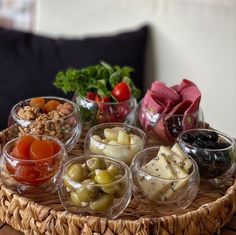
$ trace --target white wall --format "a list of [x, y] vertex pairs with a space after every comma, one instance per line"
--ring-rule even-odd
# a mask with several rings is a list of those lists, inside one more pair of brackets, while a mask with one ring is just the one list
[[202, 105], [205, 116], [205, 120], [214, 127], [231, 135], [236, 137], [236, 20], [236, 0], [116, 0], [38, 0], [37, 10], [36, 31], [40, 33], [47, 34], [54, 36], [62, 36], [73, 37], [78, 36], [82, 37], [94, 35], [111, 34], [120, 31], [132, 29], [147, 22], [151, 25], [152, 29], [151, 39], [149, 41], [149, 45], [146, 80], [146, 88], [149, 86], [152, 80], [157, 79], [165, 82], [169, 85], [179, 83], [183, 77], [192, 80], [198, 85], [202, 92]]

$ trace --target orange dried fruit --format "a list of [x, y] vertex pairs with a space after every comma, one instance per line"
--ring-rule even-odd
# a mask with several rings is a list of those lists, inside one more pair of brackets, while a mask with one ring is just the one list
[[32, 107], [38, 107], [42, 109], [43, 110], [44, 110], [45, 100], [43, 97], [34, 97], [36, 98], [32, 98], [30, 101], [29, 105]]
[[49, 141], [52, 146], [53, 146], [54, 154], [58, 153], [59, 152], [61, 148], [59, 144], [54, 141]]
[[43, 159], [51, 157], [54, 153], [54, 149], [50, 142], [45, 140], [35, 140], [30, 147], [30, 155], [31, 159], [37, 160], [39, 159]]
[[57, 109], [57, 106], [61, 104], [59, 101], [53, 100], [48, 101], [45, 105], [45, 110], [47, 114], [49, 112]]
[[32, 143], [36, 140], [33, 136], [25, 135], [21, 137], [17, 140], [17, 141], [15, 146], [12, 152], [12, 156], [16, 158], [23, 159], [29, 159], [30, 153], [29, 155], [29, 150]]

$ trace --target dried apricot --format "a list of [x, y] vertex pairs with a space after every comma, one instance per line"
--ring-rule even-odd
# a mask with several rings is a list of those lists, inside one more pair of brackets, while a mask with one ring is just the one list
[[54, 154], [58, 153], [59, 152], [61, 148], [59, 144], [54, 141], [49, 141], [52, 146], [53, 146]]
[[47, 114], [49, 112], [57, 109], [57, 106], [61, 104], [59, 101], [53, 100], [48, 101], [45, 105], [45, 110]]
[[38, 160], [38, 159], [42, 159], [51, 157], [54, 153], [54, 149], [50, 142], [45, 140], [37, 140], [33, 142], [30, 147], [30, 155], [31, 159]]
[[36, 139], [33, 137], [28, 135], [24, 135], [26, 136], [23, 136], [18, 139], [14, 148], [12, 151], [12, 156], [16, 158], [23, 159], [29, 159], [30, 153], [29, 155], [29, 150], [31, 145]]
[[42, 109], [43, 110], [45, 110], [45, 106], [44, 108], [45, 104], [45, 99], [42, 97], [34, 97], [36, 98], [32, 98], [30, 101], [29, 105], [32, 107], [38, 107]]

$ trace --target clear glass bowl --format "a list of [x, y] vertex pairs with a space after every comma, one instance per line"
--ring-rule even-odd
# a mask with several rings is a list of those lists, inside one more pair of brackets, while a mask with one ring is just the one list
[[62, 141], [65, 145], [67, 151], [70, 151], [76, 144], [79, 140], [82, 128], [81, 123], [79, 110], [77, 105], [73, 102], [69, 100], [62, 98], [50, 96], [44, 96], [45, 102], [52, 100], [57, 101], [62, 104], [68, 103], [74, 109], [67, 115], [63, 116], [59, 116], [56, 114], [49, 117], [51, 118], [46, 118], [44, 113], [40, 113], [31, 117], [31, 119], [27, 118], [23, 118], [18, 115], [19, 110], [26, 106], [28, 106], [32, 98], [22, 101], [16, 104], [12, 109], [9, 116], [8, 125], [9, 127], [15, 124], [16, 128], [11, 128], [12, 132], [17, 136], [22, 134], [39, 135], [45, 134], [46, 135], [52, 136]]
[[203, 127], [204, 123], [203, 114], [201, 109], [194, 113], [190, 113], [185, 115], [183, 114], [168, 114], [156, 113], [146, 108], [141, 105], [142, 100], [138, 106], [135, 113], [135, 117], [134, 124], [141, 129], [147, 134], [149, 142], [149, 146], [156, 145], [156, 144], [161, 145], [173, 145], [178, 135], [184, 131], [184, 130]]
[[[198, 167], [195, 161], [190, 157], [189, 157], [193, 163], [192, 167], [191, 172], [187, 177], [178, 179], [169, 179], [163, 178], [146, 173], [142, 168], [147, 163], [151, 160], [156, 157], [160, 147], [149, 147], [137, 153], [132, 162], [130, 167], [131, 169], [133, 180], [134, 185], [133, 192], [138, 201], [143, 204], [152, 211], [163, 214], [170, 214], [177, 213], [186, 208], [190, 205], [195, 198], [198, 192], [200, 180], [199, 176]], [[171, 188], [175, 186], [174, 190]], [[173, 193], [171, 196], [171, 189]]]
[[[62, 204], [67, 211], [83, 215], [91, 215], [105, 217], [111, 219], [117, 218], [125, 209], [128, 205], [132, 195], [132, 176], [129, 167], [121, 161], [115, 160], [104, 156], [96, 155], [85, 155], [73, 159], [67, 162], [64, 167], [59, 185], [59, 196]], [[101, 182], [97, 183], [95, 175], [95, 171], [101, 171], [99, 172], [110, 171], [108, 169], [113, 168], [112, 173], [112, 181]], [[86, 173], [81, 180], [77, 180], [71, 178], [72, 172], [70, 167], [74, 167], [78, 163], [83, 166]], [[102, 160], [104, 164], [102, 170], [98, 168], [94, 171], [89, 170], [86, 163], [94, 160], [94, 158]], [[118, 173], [115, 169], [119, 169]]]
[[[232, 170], [234, 166], [235, 156], [235, 143], [234, 139], [227, 135], [221, 132], [215, 130], [207, 129], [191, 129], [193, 130], [188, 130], [184, 132], [177, 138], [177, 142], [184, 152], [190, 155], [197, 163], [199, 168], [200, 174], [201, 179], [207, 180], [221, 178], [221, 177], [225, 178]], [[206, 138], [201, 136], [208, 136], [213, 133], [217, 133], [218, 137], [217, 144], [210, 146], [204, 146], [205, 144], [209, 144], [209, 140]], [[195, 136], [201, 134], [200, 143], [201, 147], [198, 146], [198, 142], [196, 146], [196, 141], [200, 141], [198, 140], [194, 141], [191, 136]], [[190, 142], [186, 141], [186, 137], [190, 138]], [[190, 135], [190, 137], [187, 136]]]
[[122, 123], [133, 124], [134, 119], [135, 109], [137, 105], [136, 99], [132, 98], [126, 101], [122, 102], [104, 102], [98, 103], [95, 101], [90, 100], [84, 97], [78, 96], [80, 95], [75, 95], [73, 99], [78, 105], [80, 110], [81, 118], [84, 130], [88, 130], [89, 128], [98, 124], [110, 122], [117, 122]]
[[63, 143], [57, 139], [49, 136], [44, 135], [42, 136], [33, 136], [37, 139], [53, 141], [57, 143], [60, 147], [60, 151], [48, 158], [41, 159], [37, 160], [28, 160], [16, 158], [10, 155], [15, 145], [19, 138], [14, 139], [8, 142], [4, 147], [2, 153], [0, 165], [1, 174], [1, 178], [4, 184], [9, 188], [21, 194], [32, 194], [36, 195], [44, 193], [51, 193], [56, 190], [59, 177], [62, 165], [67, 159], [67, 154]]
[[[136, 127], [127, 124], [117, 123], [107, 123], [103, 124], [100, 124], [92, 128], [87, 132], [84, 145], [85, 153], [105, 155], [114, 159], [117, 159], [122, 161], [129, 165], [136, 153], [143, 149], [145, 147], [147, 140], [145, 133], [141, 130]], [[132, 135], [132, 138], [128, 136], [128, 143], [125, 143], [124, 138], [121, 137], [124, 142], [120, 143], [114, 143], [114, 140], [108, 141], [105, 135], [105, 130], [115, 128], [124, 130], [129, 136]], [[101, 139], [97, 138], [98, 135]]]

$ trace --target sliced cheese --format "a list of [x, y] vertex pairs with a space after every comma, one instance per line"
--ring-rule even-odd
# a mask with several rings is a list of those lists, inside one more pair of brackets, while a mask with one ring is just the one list
[[174, 170], [172, 168], [170, 164], [166, 159], [165, 156], [162, 155], [158, 153], [157, 157], [156, 157], [150, 161], [144, 166], [142, 168], [145, 172], [151, 175], [167, 179], [171, 179], [175, 178]]
[[179, 157], [183, 159], [184, 163], [183, 162], [183, 167], [188, 173], [189, 171], [190, 170], [192, 166], [192, 162], [191, 161], [188, 157], [183, 151], [177, 143], [176, 144], [172, 146], [171, 150], [178, 154]]
[[139, 175], [138, 182], [142, 190], [146, 196], [150, 199], [154, 201], [156, 201], [160, 200], [160, 199], [164, 193], [170, 189], [172, 185], [171, 182], [164, 181], [157, 178], [151, 177], [153, 178], [146, 176], [140, 176]]
[[168, 188], [163, 194], [162, 192], [161, 199], [163, 201], [165, 201], [172, 197], [182, 189], [188, 182], [189, 178], [184, 178], [186, 179], [180, 180], [175, 182], [173, 181], [170, 188]]

